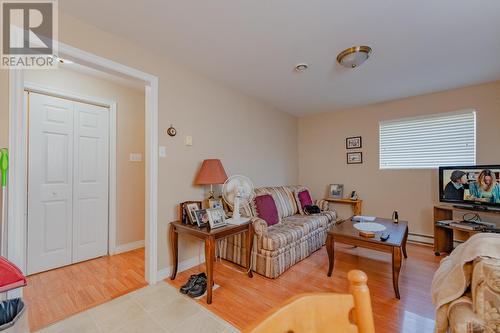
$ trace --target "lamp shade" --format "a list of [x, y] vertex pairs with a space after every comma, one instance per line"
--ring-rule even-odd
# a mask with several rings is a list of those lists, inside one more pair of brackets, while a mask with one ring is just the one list
[[206, 185], [219, 184], [223, 184], [228, 178], [220, 160], [218, 159], [208, 159], [203, 161], [202, 165], [195, 180], [195, 185]]

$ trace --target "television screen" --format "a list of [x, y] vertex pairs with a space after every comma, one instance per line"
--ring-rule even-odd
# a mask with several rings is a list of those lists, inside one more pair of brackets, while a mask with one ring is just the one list
[[446, 202], [461, 203], [479, 205], [496, 205], [500, 206], [500, 165], [489, 165], [487, 166], [446, 167], [439, 167], [440, 189], [440, 202]]

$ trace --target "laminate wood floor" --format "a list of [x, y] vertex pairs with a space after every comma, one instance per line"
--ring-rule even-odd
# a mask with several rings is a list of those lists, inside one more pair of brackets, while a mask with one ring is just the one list
[[[434, 324], [434, 309], [431, 302], [430, 288], [433, 275], [442, 258], [435, 257], [432, 247], [408, 243], [408, 259], [403, 260], [399, 282], [401, 301], [395, 298], [392, 282], [391, 256], [380, 252], [340, 244], [336, 244], [335, 255], [335, 267], [331, 278], [327, 277], [328, 258], [324, 247], [290, 269], [277, 279], [269, 279], [257, 274], [251, 279], [246, 276], [241, 268], [225, 261], [217, 261], [214, 270], [214, 280], [220, 287], [214, 290], [212, 304], [207, 306], [205, 296], [197, 301], [211, 311], [239, 329], [243, 329], [253, 322], [262, 318], [270, 309], [277, 307], [291, 297], [300, 293], [324, 291], [346, 293], [348, 289], [347, 272], [353, 269], [363, 270], [368, 276], [368, 285], [370, 289], [377, 333], [388, 332], [420, 333], [433, 332]], [[166, 280], [177, 288], [184, 284], [190, 275], [204, 270], [204, 264], [178, 274], [175, 281]]]
[[29, 325], [32, 332], [50, 324], [140, 288], [146, 285], [144, 277], [144, 249], [138, 249], [132, 251], [112, 256], [107, 256], [33, 275], [28, 277], [28, 285], [24, 290], [24, 298], [28, 306]]

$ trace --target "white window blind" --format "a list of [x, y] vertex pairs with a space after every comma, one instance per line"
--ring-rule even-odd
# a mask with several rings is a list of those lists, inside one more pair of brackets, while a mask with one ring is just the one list
[[422, 117], [380, 122], [380, 169], [429, 168], [454, 165], [471, 165], [476, 163], [476, 112], [472, 110], [462, 112], [448, 113]]

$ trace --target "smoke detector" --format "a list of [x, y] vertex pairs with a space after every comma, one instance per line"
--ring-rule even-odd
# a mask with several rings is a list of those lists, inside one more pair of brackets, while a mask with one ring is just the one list
[[308, 68], [309, 67], [308, 64], [304, 63], [300, 63], [298, 64], [294, 67], [294, 69], [295, 71], [301, 73], [301, 72], [305, 72]]

